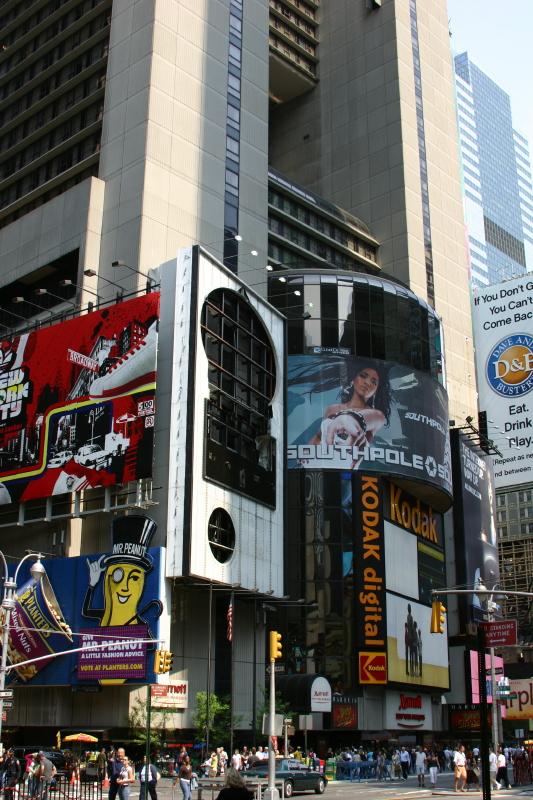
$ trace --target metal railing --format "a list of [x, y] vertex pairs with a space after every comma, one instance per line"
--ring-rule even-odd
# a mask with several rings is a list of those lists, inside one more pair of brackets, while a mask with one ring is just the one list
[[54, 777], [50, 783], [39, 779], [27, 778], [11, 785], [9, 779], [5, 780], [4, 785], [0, 790], [0, 798], [3, 794], [3, 800], [102, 800], [103, 794], [101, 781], [81, 781], [72, 782], [68, 776], [61, 774]]

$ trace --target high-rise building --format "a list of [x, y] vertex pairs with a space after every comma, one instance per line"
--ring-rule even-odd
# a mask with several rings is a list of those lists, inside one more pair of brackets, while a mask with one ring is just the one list
[[[67, 556], [108, 551], [109, 516], [141, 506], [159, 523], [157, 543], [170, 549], [162, 582], [168, 635], [176, 644], [181, 678], [188, 669], [191, 690], [235, 687], [235, 714], [256, 712], [261, 635], [269, 603], [313, 604], [321, 629], [286, 648], [302, 671], [343, 671], [331, 659], [340, 643], [343, 585], [351, 598], [350, 557], [335, 540], [332, 576], [322, 536], [338, 533], [340, 518], [355, 519], [363, 472], [350, 481], [353, 502], [341, 512], [344, 469], [336, 470], [326, 507], [332, 507], [331, 526], [320, 505], [299, 522], [301, 537], [293, 552], [308, 562], [285, 596], [282, 544], [284, 499], [297, 482], [283, 481], [283, 319], [260, 298], [284, 286], [288, 349], [296, 358], [331, 356], [333, 374], [319, 393], [331, 404], [359, 378], [358, 358], [371, 359], [370, 380], [381, 380], [381, 392], [367, 390], [366, 416], [351, 408], [347, 425], [364, 427], [369, 477], [379, 492], [366, 500], [390, 506], [381, 541], [389, 540], [390, 611], [397, 648], [402, 646], [405, 623], [428, 627], [431, 575], [444, 582], [444, 515], [451, 500], [448, 419], [464, 420], [476, 408], [468, 275], [446, 1], [397, 3], [374, 0], [203, 0], [70, 0], [5, 0], [0, 13], [0, 138], [0, 324], [10, 330], [79, 310], [152, 285], [149, 269], [163, 265], [157, 399], [160, 423], [151, 397], [113, 413], [106, 405], [117, 379], [143, 360], [147, 339], [154, 345], [155, 322], [134, 317], [96, 340], [88, 354], [76, 340], [68, 351], [77, 388], [97, 386], [101, 400], [84, 415], [65, 414], [50, 454], [56, 470], [73, 460], [100, 473], [79, 501], [80, 470], [60, 474], [60, 501], [16, 486], [21, 508], [0, 490], [6, 546], [23, 553], [31, 534], [31, 546], [54, 553], [56, 538]], [[423, 712], [427, 731], [440, 728], [440, 705], [429, 688], [446, 689], [448, 669], [443, 638], [424, 670], [419, 632], [408, 659], [397, 658], [385, 714], [375, 713], [375, 731], [398, 726], [404, 672], [413, 691], [424, 686]], [[59, 401], [51, 380], [35, 413], [33, 430], [0, 453], [6, 472], [17, 458], [33, 464], [42, 452], [46, 421], [43, 410]], [[374, 648], [384, 678], [383, 645], [374, 639], [342, 675], [348, 689], [363, 671], [372, 684]], [[348, 436], [327, 414], [318, 427], [356, 473], [360, 461]], [[155, 425], [156, 462], [153, 485], [126, 486], [136, 464], [150, 470], [147, 428]], [[120, 707], [121, 736], [127, 723], [122, 686], [104, 687], [100, 711]], [[317, 461], [300, 488], [318, 499], [330, 466]], [[435, 532], [429, 549], [421, 526], [403, 526], [395, 511], [397, 503]], [[230, 635], [239, 631], [238, 667], [229, 679]], [[298, 373], [300, 396], [293, 392], [291, 401], [311, 404], [303, 374]], [[294, 446], [320, 448], [315, 428]], [[119, 488], [99, 482], [115, 462]], [[47, 721], [51, 696], [42, 692], [39, 719]], [[321, 570], [318, 596], [310, 595], [315, 565]], [[417, 557], [421, 578], [410, 583], [408, 567]], [[326, 604], [335, 615], [335, 628], [324, 630]], [[97, 561], [92, 561], [91, 590], [98, 584]], [[395, 564], [395, 541], [407, 546]], [[213, 649], [204, 647], [207, 617]], [[197, 270], [204, 258], [211, 263], [203, 278]], [[81, 724], [76, 717], [63, 718], [67, 728]], [[356, 538], [346, 523], [343, 543]], [[116, 346], [130, 335], [134, 348]], [[135, 325], [145, 325], [146, 335], [136, 336]], [[301, 497], [290, 497], [294, 515]]]
[[[364, 221], [380, 244], [381, 270], [401, 280], [432, 304], [443, 320], [452, 416], [462, 419], [472, 411], [475, 397], [467, 279], [446, 4], [339, 2], [334, 7], [311, 0], [264, 2], [258, 0], [197, 3], [170, 0], [150, 5], [122, 0], [81, 0], [68, 6], [54, 0], [40, 0], [26, 5], [9, 2], [2, 7], [1, 96], [0, 250], [2, 258], [1, 306], [28, 318], [36, 311], [26, 303], [34, 289], [44, 288], [66, 300], [113, 296], [112, 280], [131, 287], [142, 281], [131, 269], [111, 270], [113, 261], [143, 271], [173, 255], [180, 246], [200, 241], [254, 285], [264, 284], [267, 256], [268, 162], [281, 173]], [[24, 298], [14, 310], [10, 304], [13, 296]], [[58, 291], [60, 280], [72, 282]]]
[[473, 287], [484, 287], [521, 275], [533, 267], [533, 191], [528, 141], [514, 129], [509, 95], [469, 59], [468, 52], [455, 56], [455, 69], [457, 112], [462, 162], [465, 211], [467, 225]]

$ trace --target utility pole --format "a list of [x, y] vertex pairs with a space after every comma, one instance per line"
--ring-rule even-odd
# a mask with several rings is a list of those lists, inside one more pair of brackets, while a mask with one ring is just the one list
[[281, 658], [282, 652], [281, 634], [276, 631], [270, 631], [269, 635], [270, 653], [270, 678], [269, 701], [269, 720], [268, 783], [264, 793], [265, 800], [279, 800], [279, 793], [275, 786], [275, 755], [273, 743], [273, 738], [276, 734], [275, 723], [275, 664], [277, 659]]

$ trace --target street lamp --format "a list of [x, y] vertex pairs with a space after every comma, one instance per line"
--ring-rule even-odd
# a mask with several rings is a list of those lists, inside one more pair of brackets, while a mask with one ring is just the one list
[[124, 261], [120, 260], [114, 260], [111, 265], [114, 268], [127, 268], [132, 272], [142, 276], [142, 277], [146, 278], [146, 290], [149, 294], [156, 285], [154, 279], [144, 272], [132, 267]]
[[[4, 592], [2, 602], [2, 607], [4, 611], [3, 617], [2, 648], [2, 654], [0, 670], [0, 692], [3, 692], [5, 685], [11, 614], [16, 604], [15, 596], [18, 576], [21, 567], [24, 562], [31, 558], [36, 559], [35, 563], [30, 566], [30, 573], [36, 582], [40, 581], [45, 574], [44, 566], [42, 565], [40, 553], [27, 553], [18, 564], [13, 579], [9, 575], [8, 568], [6, 559], [2, 551], [0, 551], [0, 559], [4, 568]], [[0, 693], [0, 751], [3, 752], [3, 746], [1, 740], [4, 699]]]
[[[490, 669], [492, 692], [492, 737], [494, 752], [498, 754], [499, 737], [498, 739], [499, 725], [498, 705], [496, 695], [495, 651], [493, 646], [489, 648]], [[487, 589], [482, 579], [478, 578], [475, 585], [476, 594], [483, 608], [486, 610], [487, 620], [491, 621], [495, 618], [493, 613], [497, 607], [496, 603], [493, 600], [493, 592], [497, 585], [496, 583], [491, 591]]]

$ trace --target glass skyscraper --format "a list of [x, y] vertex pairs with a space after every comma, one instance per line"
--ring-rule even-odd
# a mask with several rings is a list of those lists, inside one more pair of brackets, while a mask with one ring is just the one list
[[533, 196], [528, 141], [513, 128], [510, 99], [507, 93], [474, 64], [465, 52], [455, 57], [457, 109], [463, 171], [464, 193], [473, 286], [486, 286], [524, 273], [533, 267]]

